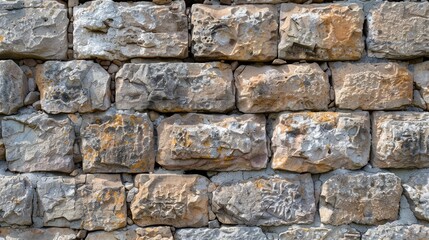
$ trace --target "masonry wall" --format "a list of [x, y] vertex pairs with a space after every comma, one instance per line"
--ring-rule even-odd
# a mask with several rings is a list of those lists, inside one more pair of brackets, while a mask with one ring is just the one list
[[429, 2], [340, 1], [226, 0], [199, 2], [175, 0], [136, 1], [132, 2], [105, 0], [60, 2], [55, 0], [0, 0], [0, 239], [118, 239], [195, 240], [388, 239], [429, 239], [429, 67]]

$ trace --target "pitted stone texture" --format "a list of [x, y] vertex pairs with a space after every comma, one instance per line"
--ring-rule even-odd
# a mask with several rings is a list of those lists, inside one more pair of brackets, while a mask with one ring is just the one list
[[257, 227], [243, 227], [224, 227], [212, 229], [208, 228], [188, 229], [180, 229], [176, 231], [175, 236], [175, 240], [221, 240], [219, 239], [226, 240], [236, 240], [240, 239], [253, 240], [268, 240], [268, 239], [261, 229]]
[[120, 175], [112, 174], [88, 174], [86, 177], [86, 181], [84, 185], [79, 187], [78, 191], [78, 197], [82, 202], [82, 210], [85, 214], [82, 220], [82, 228], [90, 231], [97, 230], [112, 231], [126, 226], [127, 213], [125, 189], [121, 181]]
[[371, 162], [373, 166], [380, 168], [422, 168], [429, 167], [429, 150], [428, 146], [429, 132], [429, 113], [409, 112], [373, 112], [372, 129], [373, 133], [372, 144], [372, 153]]
[[74, 25], [73, 40], [75, 55], [78, 59], [94, 58], [110, 60], [125, 60], [133, 58], [153, 58], [158, 57], [185, 58], [188, 54], [188, 26], [187, 17], [185, 13], [185, 2], [181, 0], [175, 1], [170, 4], [164, 5], [158, 5], [151, 2], [115, 2], [111, 0], [99, 0], [89, 2], [73, 8], [74, 18], [73, 27]]
[[110, 107], [110, 74], [106, 71], [98, 64], [91, 61], [76, 60], [67, 62], [51, 61], [46, 62], [42, 65], [38, 65], [36, 69], [36, 82], [41, 95], [41, 105], [43, 110], [49, 113], [55, 114], [60, 113], [70, 113], [79, 112], [83, 113], [90, 112], [97, 110], [105, 110]]
[[384, 240], [388, 239], [395, 240], [422, 240], [429, 239], [429, 227], [422, 225], [415, 224], [411, 225], [396, 226], [391, 224], [386, 224], [370, 229], [362, 236], [362, 240]]
[[371, 9], [367, 17], [368, 21], [368, 32], [366, 40], [367, 44], [368, 54], [371, 57], [397, 59], [407, 59], [425, 56], [429, 57], [429, 35], [427, 29], [429, 25], [429, 4], [427, 1], [417, 2], [386, 2], [388, 1], [376, 5]]
[[133, 113], [128, 111], [116, 110], [111, 108], [108, 112], [84, 115], [81, 130], [81, 150], [83, 161], [83, 168], [84, 172], [93, 173], [118, 173], [123, 172], [134, 173], [149, 172], [153, 171], [155, 163], [154, 136], [154, 130], [151, 121], [146, 113]]
[[115, 239], [122, 240], [174, 240], [171, 232], [170, 227], [149, 227], [147, 228], [130, 228], [130, 229], [107, 232], [98, 231], [89, 233], [85, 239], [86, 240], [102, 240], [100, 239], [109, 240], [117, 240]]
[[280, 40], [278, 48], [278, 56], [283, 59], [290, 60], [326, 60], [330, 61], [335, 60], [357, 60], [361, 58], [364, 48], [364, 42], [362, 37], [362, 33], [364, 20], [364, 14], [362, 8], [356, 4], [341, 3], [317, 5], [319, 4], [304, 5], [289, 3], [281, 4], [280, 17]]
[[67, 29], [69, 21], [67, 17], [67, 10], [64, 4], [62, 4], [55, 0], [16, 0], [12, 1], [4, 0], [0, 0], [0, 58], [29, 58], [52, 59], [66, 59], [67, 45]]
[[429, 173], [421, 173], [411, 177], [407, 182], [403, 184], [404, 192], [407, 198], [411, 208], [415, 216], [419, 219], [429, 221]]
[[400, 65], [397, 63], [389, 62], [391, 63], [336, 63], [330, 64], [332, 75], [332, 80], [335, 93], [335, 102], [338, 107], [344, 109], [357, 109], [372, 110], [395, 109], [411, 104], [413, 97], [413, 79], [412, 75], [405, 66]]
[[252, 5], [230, 6], [213, 5], [193, 4], [191, 12], [192, 12], [191, 23], [193, 27], [192, 32], [192, 52], [196, 58], [205, 59], [218, 59], [231, 60], [254, 61], [270, 61], [276, 58], [277, 54], [277, 43], [278, 35], [277, 31], [278, 25], [278, 11], [276, 6], [272, 5]]
[[[303, 0], [232, 0], [232, 4], [236, 5], [243, 4], [275, 4], [292, 2], [297, 3], [304, 3], [307, 1]], [[323, 0], [314, 0], [312, 1], [313, 3], [318, 2], [323, 2]]]
[[[21, 69], [14, 61], [10, 60], [0, 61], [0, 114], [11, 114], [16, 113], [18, 109], [24, 105], [24, 100], [26, 96], [28, 90], [27, 79], [25, 75]], [[0, 45], [1, 48], [1, 42]]]
[[71, 229], [63, 228], [46, 228], [42, 229], [38, 228], [27, 228], [23, 229], [5, 228], [0, 228], [0, 239], [9, 240], [30, 240], [28, 239], [35, 240], [73, 240], [77, 239], [76, 232]]
[[371, 144], [370, 123], [369, 114], [366, 112], [343, 113], [339, 112], [303, 112], [301, 113], [284, 113], [279, 115], [275, 120], [271, 143], [271, 148], [273, 153], [272, 164], [272, 168], [276, 169], [300, 172], [322, 173], [336, 169], [344, 168], [349, 169], [360, 169], [368, 163]]
[[209, 180], [203, 176], [195, 175], [152, 174], [140, 174], [135, 177], [135, 185], [139, 190], [132, 200], [130, 207], [133, 221], [139, 226], [164, 225], [170, 225], [176, 227], [202, 227], [208, 224], [208, 189]]
[[[30, 182], [26, 177], [16, 176], [0, 176], [0, 226], [17, 225], [32, 225], [32, 214], [33, 188]], [[3, 234], [0, 232], [0, 236]]]
[[328, 77], [319, 66], [317, 63], [311, 64], [293, 64], [278, 66], [259, 66], [241, 65], [235, 72], [235, 83], [237, 90], [237, 104], [239, 111], [247, 113], [278, 112], [280, 111], [289, 110], [295, 111], [300, 110], [327, 110], [330, 102], [329, 92], [330, 86]]
[[131, 109], [140, 110], [150, 109], [162, 112], [223, 112], [231, 110], [235, 107], [235, 100], [232, 71], [230, 65], [218, 62], [210, 63], [164, 63], [142, 64], [125, 64], [122, 68], [116, 75], [116, 105], [118, 109]]
[[419, 90], [420, 94], [423, 99], [425, 103], [424, 103], [426, 108], [429, 108], [429, 61], [427, 61], [422, 63], [416, 64], [414, 66], [414, 81], [416, 85], [416, 86]]
[[216, 115], [192, 114], [180, 115], [177, 114], [163, 120], [157, 128], [158, 136], [158, 149], [157, 162], [167, 169], [202, 170], [225, 171], [248, 170], [256, 170], [265, 168], [267, 164], [268, 156], [267, 144], [265, 126], [266, 121], [263, 115], [243, 114], [245, 115]]
[[41, 112], [11, 116], [3, 118], [2, 125], [2, 135], [6, 150], [6, 159], [8, 163], [8, 168], [11, 171], [24, 172], [50, 171], [70, 173], [74, 170], [73, 155], [73, 146], [75, 138], [74, 130], [70, 120], [64, 116], [51, 116]]
[[348, 226], [342, 226], [340, 227], [332, 227], [334, 228], [326, 227], [299, 228], [293, 228], [289, 229], [285, 232], [281, 233], [278, 240], [360, 240], [361, 234], [357, 230], [352, 228]]
[[366, 173], [359, 173], [357, 174], [348, 174], [336, 175], [328, 179], [322, 186], [320, 198], [320, 206], [319, 211], [322, 223], [336, 225], [353, 223], [370, 225], [374, 225], [398, 219], [399, 204], [402, 192], [401, 181], [398, 177], [391, 173], [378, 173], [374, 174]]
[[222, 184], [213, 191], [212, 205], [212, 209], [219, 221], [225, 224], [244, 224], [250, 226], [275, 226], [293, 224], [304, 224], [313, 222], [316, 209], [314, 195], [313, 181], [310, 174], [297, 175], [291, 174], [286, 176], [252, 179], [239, 182]]

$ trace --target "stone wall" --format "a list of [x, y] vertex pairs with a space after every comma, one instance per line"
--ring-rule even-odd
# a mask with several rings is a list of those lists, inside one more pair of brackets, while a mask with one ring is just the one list
[[198, 2], [178, 0], [127, 1], [97, 0], [92, 1], [20, 0], [0, 0], [0, 235], [0, 239], [65, 240], [71, 239], [238, 240], [429, 239], [429, 61], [429, 2], [340, 1], [334, 2], [291, 0], [227, 0]]

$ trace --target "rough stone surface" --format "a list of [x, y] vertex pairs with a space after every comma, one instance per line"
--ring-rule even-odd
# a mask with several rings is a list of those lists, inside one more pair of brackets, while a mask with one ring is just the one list
[[154, 130], [151, 121], [146, 113], [133, 113], [126, 111], [111, 109], [107, 112], [94, 114], [84, 115], [81, 130], [81, 151], [83, 159], [83, 168], [84, 172], [92, 173], [99, 172], [114, 173], [125, 172], [134, 173], [149, 172], [153, 171], [155, 163], [154, 136]]
[[355, 223], [360, 224], [373, 225], [395, 220], [398, 218], [399, 204], [402, 192], [401, 181], [398, 177], [391, 173], [378, 173], [374, 174], [366, 173], [358, 173], [356, 174], [348, 174], [336, 175], [328, 179], [322, 186], [320, 198], [320, 206], [319, 211], [322, 223], [336, 225]]
[[419, 90], [419, 92], [424, 101], [425, 107], [429, 109], [429, 61], [427, 61], [422, 63], [416, 64], [414, 66], [414, 81], [416, 85], [416, 86]]
[[[0, 226], [17, 225], [32, 225], [32, 220], [31, 216], [32, 214], [33, 188], [27, 177], [18, 176], [0, 176]], [[0, 236], [3, 234], [0, 230]]]
[[429, 221], [429, 173], [421, 173], [411, 177], [407, 182], [403, 184], [404, 192], [407, 198], [413, 212], [415, 216], [419, 219]]
[[48, 171], [52, 171], [69, 173], [73, 171], [74, 167], [73, 158], [73, 147], [75, 136], [73, 128], [69, 119], [62, 116], [51, 116], [41, 112], [5, 117], [2, 122], [2, 135], [6, 150], [6, 159], [8, 163], [8, 169], [12, 171], [23, 172]]
[[420, 168], [429, 167], [429, 150], [428, 146], [429, 126], [429, 113], [407, 112], [373, 112], [372, 129], [373, 133], [372, 144], [372, 153], [371, 162], [373, 166], [380, 168]]
[[310, 60], [357, 60], [361, 58], [364, 48], [364, 42], [362, 38], [364, 15], [361, 7], [357, 4], [340, 3], [330, 4], [320, 4], [304, 5], [289, 3], [281, 4], [280, 17], [280, 40], [278, 48], [278, 56], [283, 59], [290, 60], [299, 60], [303, 59]]
[[46, 229], [34, 228], [19, 229], [9, 228], [0, 228], [0, 239], [11, 240], [29, 240], [27, 239], [36, 240], [73, 240], [77, 239], [76, 234], [72, 229], [60, 228], [44, 228]]
[[232, 60], [255, 61], [270, 61], [276, 58], [277, 54], [277, 45], [278, 35], [277, 31], [278, 25], [278, 9], [273, 5], [252, 5], [230, 6], [193, 4], [191, 9], [192, 15], [191, 21], [192, 27], [192, 52], [196, 58], [202, 58]]
[[305, 112], [303, 113], [284, 113], [278, 116], [275, 120], [271, 143], [271, 148], [273, 153], [272, 162], [272, 168], [276, 169], [301, 172], [321, 173], [340, 168], [353, 169], [360, 169], [368, 163], [371, 144], [370, 125], [369, 113], [365, 112], [342, 113], [340, 112]]
[[81, 59], [90, 58], [96, 58], [110, 60], [118, 59], [123, 60], [140, 57], [148, 58], [159, 57], [166, 57], [183, 58], [187, 57], [188, 51], [188, 25], [184, 1], [175, 1], [167, 5], [159, 5], [149, 2], [115, 2], [111, 0], [98, 0], [88, 2], [82, 5], [73, 8], [74, 18], [73, 26], [74, 26], [73, 38], [74, 50], [77, 58]]
[[64, 4], [54, 0], [0, 0], [0, 58], [29, 58], [52, 59], [65, 59], [67, 48], [67, 27], [69, 22], [67, 16], [67, 10]]
[[[11, 114], [16, 113], [18, 109], [24, 105], [24, 99], [26, 96], [28, 88], [27, 85], [27, 79], [24, 73], [14, 61], [10, 60], [4, 60], [0, 62], [0, 114]], [[1, 49], [1, 42], [0, 47]], [[0, 10], [1, 13], [1, 7]]]
[[125, 64], [116, 76], [116, 102], [118, 109], [130, 109], [141, 110], [150, 109], [162, 112], [223, 112], [231, 110], [235, 107], [235, 89], [233, 86], [233, 77], [230, 65], [218, 62], [212, 62], [210, 63], [164, 63], [142, 64]]
[[100, 231], [94, 232], [89, 233], [85, 240], [98, 240], [102, 239], [106, 240], [110, 240], [110, 239], [114, 240], [118, 239], [119, 240], [159, 240], [173, 240], [173, 236], [169, 227], [150, 227], [146, 228], [131, 228], [126, 230], [122, 230], [109, 232], [104, 232]]
[[401, 225], [397, 226], [390, 224], [386, 224], [370, 229], [362, 236], [362, 240], [382, 240], [386, 239], [399, 240], [411, 239], [416, 240], [420, 240], [429, 239], [429, 227], [422, 225], [415, 224], [406, 226], [406, 225], [401, 226]]
[[36, 72], [36, 82], [41, 94], [41, 105], [43, 110], [49, 113], [57, 114], [58, 113], [91, 112], [95, 110], [106, 110], [110, 105], [110, 75], [98, 64], [91, 61], [76, 60], [67, 62], [51, 61], [46, 62], [42, 65], [38, 65]]
[[326, 227], [299, 228], [294, 228], [290, 229], [285, 232], [281, 233], [278, 240], [360, 240], [361, 235], [357, 230], [347, 226], [342, 226], [340, 227], [336, 227], [332, 228]]
[[384, 2], [377, 5], [372, 8], [367, 17], [368, 21], [368, 33], [366, 39], [369, 57], [399, 59], [403, 59], [416, 58], [422, 56], [429, 57], [429, 35], [427, 29], [429, 22], [429, 4], [426, 0], [421, 2]]
[[405, 66], [400, 65], [397, 63], [389, 62], [391, 63], [338, 63], [330, 64], [332, 75], [332, 80], [335, 93], [335, 103], [339, 108], [348, 109], [380, 110], [387, 109], [396, 109], [411, 104], [413, 97], [413, 79], [412, 75]]
[[267, 164], [268, 155], [264, 116], [260, 115], [247, 114], [243, 115], [216, 115], [194, 114], [179, 115], [177, 114], [162, 121], [157, 129], [158, 135], [158, 149], [157, 162], [167, 169], [204, 170], [226, 171], [237, 170], [255, 170], [265, 168]]
[[278, 66], [256, 66], [244, 65], [239, 67], [235, 72], [235, 83], [237, 90], [237, 107], [241, 112], [250, 113], [273, 112], [288, 110], [296, 111], [297, 110], [327, 110], [328, 106], [330, 102], [329, 93], [330, 86], [328, 77], [319, 66], [317, 63], [311, 64], [293, 64]]
[[211, 229], [207, 228], [191, 229], [179, 229], [175, 234], [175, 240], [202, 240], [200, 239], [209, 240], [220, 240], [218, 239], [227, 240], [235, 240], [239, 239], [254, 240], [268, 240], [268, 239], [261, 229], [257, 227], [220, 227], [222, 228]]
[[212, 209], [219, 221], [225, 224], [243, 224], [251, 226], [274, 226], [292, 224], [297, 223], [301, 224], [310, 223], [314, 220], [314, 216], [316, 209], [314, 196], [313, 183], [310, 174], [294, 175], [291, 174], [286, 176], [252, 179], [240, 182], [220, 184], [213, 192], [212, 205]]
[[209, 181], [205, 177], [198, 175], [150, 174], [140, 174], [135, 177], [135, 185], [139, 190], [132, 200], [130, 207], [133, 221], [140, 226], [161, 225], [170, 225], [176, 227], [202, 227], [208, 225], [208, 187]]

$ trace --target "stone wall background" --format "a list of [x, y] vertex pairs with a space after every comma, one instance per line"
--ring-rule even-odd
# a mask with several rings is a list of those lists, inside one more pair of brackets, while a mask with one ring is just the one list
[[0, 239], [155, 239], [159, 240], [230, 239], [429, 239], [429, 114], [429, 2], [343, 1], [338, 2], [265, 0], [176, 1], [164, 0], [126, 2], [106, 0], [61, 2], [54, 0], [0, 0], [0, 224]]

